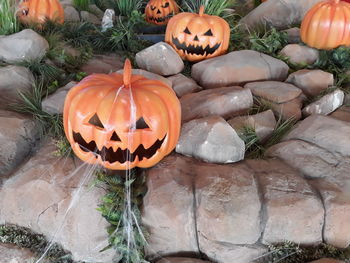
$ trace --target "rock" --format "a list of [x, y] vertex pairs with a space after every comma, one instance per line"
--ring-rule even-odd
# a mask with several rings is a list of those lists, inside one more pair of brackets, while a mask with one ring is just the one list
[[300, 24], [306, 13], [311, 7], [322, 0], [268, 0], [263, 3], [253, 10], [239, 21], [243, 28], [247, 28], [253, 30], [266, 27], [270, 28], [273, 27], [279, 29], [285, 29], [289, 28], [293, 25]]
[[303, 105], [303, 97], [299, 97], [287, 102], [279, 104], [278, 103], [268, 102], [275, 115], [279, 120], [280, 117], [282, 121], [290, 120], [294, 119], [295, 120], [300, 120], [302, 116], [301, 109]]
[[243, 141], [226, 121], [222, 118], [218, 116], [212, 116], [207, 118], [197, 119], [183, 124], [180, 137], [176, 148], [176, 152], [189, 156], [193, 156], [206, 162], [221, 163], [231, 163], [240, 161], [244, 158], [245, 150], [245, 145]]
[[164, 159], [157, 165], [147, 171], [147, 179], [146, 183], [148, 191], [143, 200], [142, 223], [147, 229], [149, 235], [147, 251], [148, 256], [152, 258], [181, 252], [184, 253], [192, 253], [199, 254], [196, 232], [196, 227], [194, 211], [193, 177], [193, 173], [191, 165], [192, 161], [191, 159], [177, 155], [170, 155]]
[[268, 110], [254, 115], [244, 116], [240, 116], [229, 120], [228, 122], [234, 129], [239, 135], [243, 135], [244, 131], [244, 128], [249, 127], [255, 130], [256, 134], [261, 142], [265, 142], [272, 134], [276, 126], [276, 120], [272, 110]]
[[348, 93], [346, 93], [344, 99], [344, 105], [346, 106], [350, 106], [350, 94]]
[[243, 84], [248, 82], [268, 80], [277, 80], [284, 81], [287, 76], [289, 68], [286, 63], [282, 61], [261, 53], [251, 50], [242, 50], [240, 51], [235, 51], [219, 57], [213, 58], [197, 63], [192, 66], [192, 78], [196, 80], [199, 84], [201, 86], [205, 88], [213, 88]]
[[103, 32], [107, 31], [108, 29], [113, 27], [114, 26], [113, 22], [115, 21], [115, 11], [112, 9], [106, 9], [103, 16], [101, 24], [102, 29], [100, 30]]
[[182, 97], [184, 95], [191, 93], [197, 92], [203, 89], [199, 86], [197, 84], [193, 79], [187, 77], [182, 74], [178, 74], [168, 78], [172, 83], [173, 88], [175, 92], [178, 97]]
[[298, 27], [295, 27], [282, 31], [287, 33], [288, 41], [289, 44], [297, 44], [301, 42], [300, 35], [300, 29]]
[[30, 251], [27, 249], [21, 248], [17, 248], [16, 246], [9, 244], [0, 243], [0, 253], [1, 257], [0, 259], [0, 263], [30, 263], [35, 262], [36, 258], [34, 254]]
[[51, 114], [63, 114], [64, 102], [67, 94], [70, 89], [76, 85], [77, 85], [77, 82], [73, 81], [71, 81], [65, 86], [59, 89], [53, 94], [52, 94], [46, 98], [42, 101], [42, 109], [47, 112]]
[[64, 7], [69, 6], [73, 6], [74, 4], [73, 5], [73, 0], [60, 0], [62, 6]]
[[4, 124], [0, 126], [0, 178], [5, 175], [6, 175], [19, 166], [24, 159], [28, 156], [32, 149], [35, 144], [39, 134], [37, 125], [33, 120], [18, 114], [2, 110], [0, 110], [0, 123]]
[[328, 115], [337, 109], [342, 106], [344, 98], [344, 93], [341, 89], [337, 89], [334, 91], [324, 96], [318, 100], [310, 104], [304, 108], [302, 112], [304, 116], [308, 116], [314, 114]]
[[109, 225], [96, 209], [100, 203], [100, 199], [105, 193], [103, 189], [95, 187], [91, 188], [91, 183], [94, 179], [92, 176], [93, 168], [70, 158], [58, 159], [54, 154], [56, 147], [50, 142], [42, 147], [38, 153], [22, 166], [19, 170], [3, 183], [0, 192], [0, 224], [8, 223], [30, 228], [35, 232], [43, 234], [50, 240], [54, 237], [54, 241], [58, 243], [71, 252], [75, 261], [99, 262], [111, 262], [115, 252], [111, 250], [99, 252], [108, 245], [108, 235], [105, 227]]
[[101, 24], [101, 21], [96, 15], [86, 11], [81, 11], [80, 14], [82, 20], [90, 23], [98, 25]]
[[305, 95], [310, 96], [317, 96], [323, 91], [330, 87], [334, 84], [334, 79], [333, 74], [320, 70], [313, 70], [303, 69], [290, 74], [287, 79], [286, 82], [293, 84], [302, 90]]
[[323, 258], [325, 259], [322, 259], [310, 262], [311, 263], [346, 263], [343, 261], [341, 261], [333, 259], [327, 258]]
[[45, 56], [46, 52], [49, 48], [49, 45], [45, 38], [44, 38], [37, 33], [30, 29], [25, 29], [17, 33], [7, 36], [0, 36], [0, 59], [8, 63], [18, 63], [26, 61], [38, 60]]
[[313, 64], [317, 61], [319, 57], [319, 53], [318, 50], [305, 46], [297, 44], [289, 44], [283, 48], [280, 52], [280, 55], [288, 57], [290, 62], [296, 64], [305, 64], [309, 65]]
[[185, 122], [193, 119], [216, 115], [221, 116], [226, 119], [247, 112], [253, 105], [253, 99], [251, 91], [248, 89], [244, 89], [237, 87], [228, 87], [206, 90], [195, 93], [188, 94], [184, 96], [180, 99], [182, 110], [182, 121]]
[[342, 106], [337, 110], [335, 111], [331, 114], [329, 115], [332, 117], [339, 120], [350, 122], [350, 107], [348, 106]]
[[102, 20], [103, 16], [104, 16], [104, 12], [100, 9], [94, 4], [90, 4], [92, 5], [89, 5], [89, 11], [96, 16], [97, 16], [98, 19]]
[[208, 261], [206, 261], [198, 259], [193, 258], [175, 257], [166, 257], [168, 258], [164, 258], [156, 262], [157, 263], [211, 263]]
[[250, 168], [254, 170], [262, 188], [264, 202], [265, 227], [263, 232], [262, 241], [263, 244], [270, 244], [281, 243], [287, 240], [295, 243], [307, 245], [314, 245], [322, 242], [322, 229], [324, 221], [324, 211], [322, 203], [318, 198], [317, 195], [309, 185], [306, 180], [302, 178], [298, 172], [278, 160], [273, 160], [248, 160], [247, 162]]
[[25, 93], [30, 91], [34, 82], [34, 77], [32, 73], [27, 68], [20, 66], [15, 66], [11, 65], [9, 66], [0, 67], [0, 94], [1, 92], [0, 101], [0, 109], [7, 108], [10, 103], [16, 102], [22, 100], [18, 93], [20, 92]]
[[115, 54], [106, 54], [104, 55], [94, 55], [85, 65], [84, 64], [80, 70], [87, 73], [89, 75], [95, 73], [105, 73], [105, 74], [113, 72], [122, 69], [124, 64], [123, 58]]
[[142, 69], [164, 76], [174, 75], [180, 73], [184, 68], [184, 63], [180, 57], [172, 47], [168, 44], [164, 42], [159, 42], [137, 53], [135, 57], [137, 65]]
[[72, 6], [68, 5], [64, 8], [64, 15], [65, 21], [70, 22], [79, 22], [80, 20], [79, 12]]
[[[140, 69], [132, 69], [132, 74], [135, 75], [141, 75], [145, 77], [145, 78], [162, 81], [163, 82], [170, 87], [172, 87], [172, 82], [166, 78], [154, 73], [150, 72]], [[123, 72], [123, 70], [119, 70], [116, 72], [122, 74]]]

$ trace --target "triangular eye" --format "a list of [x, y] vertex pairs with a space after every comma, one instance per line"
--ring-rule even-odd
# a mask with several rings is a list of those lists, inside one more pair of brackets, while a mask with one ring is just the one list
[[115, 131], [114, 131], [110, 139], [112, 141], [121, 141], [121, 140]]
[[143, 118], [142, 116], [136, 123], [136, 129], [145, 129], [149, 128], [149, 127]]
[[186, 27], [184, 31], [183, 32], [187, 34], [191, 34], [191, 33], [187, 27]]
[[92, 116], [94, 117], [91, 117], [88, 123], [95, 126], [103, 129], [104, 127], [101, 121], [96, 113]]
[[213, 36], [213, 34], [210, 28], [204, 35], [205, 36]]

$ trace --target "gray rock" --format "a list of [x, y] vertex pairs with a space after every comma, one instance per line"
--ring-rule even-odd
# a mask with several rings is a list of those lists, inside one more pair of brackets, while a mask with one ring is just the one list
[[342, 106], [337, 110], [333, 112], [333, 113], [328, 116], [330, 116], [336, 119], [344, 121], [350, 122], [350, 107], [348, 106]]
[[326, 258], [322, 259], [310, 262], [311, 263], [346, 263], [343, 261], [341, 261], [329, 258]]
[[94, 55], [86, 64], [81, 67], [81, 71], [85, 72], [89, 75], [95, 73], [105, 73], [105, 74], [117, 71], [118, 70], [123, 69], [124, 64], [124, 60], [121, 56], [114, 54], [106, 54], [104, 55]]
[[248, 82], [268, 80], [277, 80], [284, 81], [287, 76], [289, 68], [284, 62], [267, 55], [251, 50], [243, 50], [239, 51], [235, 51], [225, 55], [210, 59], [197, 63], [192, 66], [192, 78], [196, 80], [199, 84], [201, 86], [205, 88], [213, 88], [243, 84]]
[[60, 0], [61, 5], [64, 7], [69, 6], [73, 6], [73, 0]]
[[288, 41], [289, 44], [297, 44], [301, 42], [300, 35], [300, 29], [298, 27], [295, 27], [282, 31], [287, 33]]
[[85, 11], [81, 11], [80, 14], [82, 20], [88, 22], [92, 23], [93, 24], [97, 24], [97, 25], [101, 24], [101, 19], [98, 18], [95, 14]]
[[344, 101], [344, 105], [346, 106], [350, 106], [350, 94], [346, 93], [348, 94], [345, 94]]
[[175, 257], [166, 257], [168, 258], [164, 258], [156, 262], [157, 263], [211, 263], [208, 261], [206, 261], [198, 259], [193, 258]]
[[[170, 87], [172, 87], [172, 82], [166, 78], [157, 74], [140, 69], [132, 69], [132, 74], [135, 75], [140, 75], [146, 78], [154, 80], [158, 80], [163, 82]], [[119, 70], [116, 72], [122, 74], [123, 72], [123, 70]]]
[[253, 99], [251, 91], [248, 89], [244, 89], [237, 87], [228, 87], [206, 90], [195, 93], [188, 94], [184, 96], [180, 99], [182, 110], [182, 121], [185, 122], [193, 119], [216, 115], [221, 116], [226, 119], [232, 117], [245, 113], [253, 106]]
[[199, 86], [197, 84], [193, 79], [187, 77], [182, 74], [178, 74], [168, 78], [172, 83], [173, 89], [178, 97], [181, 97], [187, 94], [199, 91], [203, 89]]
[[279, 104], [277, 103], [267, 101], [267, 103], [273, 111], [276, 117], [284, 121], [293, 119], [296, 120], [300, 120], [302, 116], [301, 109], [303, 105], [303, 100], [304, 100], [302, 96], [299, 97], [287, 102]]
[[243, 141], [234, 130], [223, 118], [216, 116], [212, 116], [207, 118], [197, 119], [183, 124], [180, 137], [176, 148], [176, 152], [189, 156], [192, 156], [207, 162], [220, 163], [231, 163], [240, 161], [244, 158], [245, 150], [245, 145]]
[[32, 30], [30, 29], [25, 29], [17, 33], [7, 36], [0, 36], [0, 59], [8, 63], [19, 63], [19, 62], [35, 60], [44, 57], [49, 47], [49, 45], [45, 38], [44, 38]]
[[341, 89], [337, 89], [334, 91], [324, 96], [318, 100], [310, 104], [304, 108], [302, 112], [304, 116], [308, 116], [314, 114], [328, 115], [337, 109], [342, 106], [344, 98], [344, 93]]
[[303, 45], [295, 44], [290, 44], [286, 46], [280, 51], [280, 55], [288, 57], [290, 62], [296, 64], [305, 64], [310, 65], [314, 63], [318, 60], [319, 56], [319, 51], [315, 49]]
[[92, 5], [89, 5], [89, 11], [96, 16], [101, 20], [103, 18], [104, 14], [105, 13], [94, 4], [90, 4]]
[[68, 5], [64, 8], [64, 15], [65, 21], [70, 22], [79, 22], [80, 20], [79, 12], [72, 6]]
[[115, 11], [112, 9], [106, 9], [102, 19], [101, 25], [102, 29], [101, 31], [104, 32], [108, 29], [113, 27], [114, 26], [115, 16]]
[[164, 42], [159, 42], [137, 53], [135, 57], [137, 65], [142, 69], [164, 76], [174, 75], [180, 73], [184, 68], [184, 63], [180, 57], [172, 47], [168, 44]]
[[0, 243], [0, 253], [1, 257], [0, 259], [0, 263], [30, 263], [35, 262], [36, 258], [35, 256], [29, 249], [19, 248], [13, 245], [8, 244]]

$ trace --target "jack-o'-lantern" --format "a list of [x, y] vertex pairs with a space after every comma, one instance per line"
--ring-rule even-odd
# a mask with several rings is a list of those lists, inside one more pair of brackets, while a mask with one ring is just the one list
[[47, 20], [51, 20], [58, 23], [64, 23], [64, 11], [61, 4], [60, 4], [59, 0], [21, 0], [20, 5], [19, 3], [17, 15], [22, 23], [32, 23], [43, 24]]
[[173, 0], [150, 0], [147, 5], [145, 9], [146, 19], [147, 22], [158, 25], [164, 25], [168, 23], [169, 19], [179, 12], [179, 9], [177, 3]]
[[310, 9], [303, 19], [301, 26], [301, 40], [309, 46], [320, 49], [332, 49], [342, 45], [350, 46], [350, 4], [345, 1], [335, 0], [327, 0], [318, 3]]
[[65, 101], [63, 117], [65, 132], [75, 154], [84, 161], [93, 164], [99, 164], [109, 169], [116, 170], [124, 170], [136, 167], [149, 167], [154, 165], [175, 148], [180, 133], [181, 113], [180, 103], [171, 87], [160, 81], [148, 79], [140, 75], [132, 75], [130, 60], [126, 60], [123, 74], [114, 73], [108, 74], [94, 74], [85, 78], [69, 91]]
[[204, 14], [204, 7], [200, 6], [199, 14], [189, 13], [179, 13], [169, 20], [166, 31], [165, 41], [171, 45], [181, 57], [182, 59], [190, 61], [198, 61], [224, 54], [228, 50], [230, 35], [230, 28], [227, 22], [223, 19], [217, 16], [215, 16]]

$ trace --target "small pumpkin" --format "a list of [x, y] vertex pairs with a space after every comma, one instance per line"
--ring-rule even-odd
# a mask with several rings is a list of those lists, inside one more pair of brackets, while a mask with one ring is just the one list
[[302, 21], [301, 28], [301, 40], [309, 46], [320, 49], [332, 49], [342, 45], [350, 46], [350, 4], [344, 1], [336, 0], [327, 0], [318, 3], [309, 10]]
[[123, 74], [114, 73], [108, 74], [94, 74], [87, 77], [70, 90], [65, 101], [63, 118], [65, 133], [75, 154], [84, 161], [93, 164], [99, 164], [109, 169], [116, 170], [124, 170], [136, 167], [149, 167], [154, 165], [175, 148], [180, 132], [181, 114], [180, 103], [172, 89], [161, 81], [148, 79], [140, 75], [132, 75], [130, 61], [126, 60]]
[[62, 6], [59, 0], [22, 0], [19, 5], [17, 15], [22, 23], [34, 23], [43, 24], [47, 20], [51, 20], [62, 24], [64, 21], [64, 11]]
[[179, 8], [175, 0], [150, 0], [147, 5], [145, 9], [146, 19], [147, 22], [158, 25], [164, 25], [168, 23], [169, 19], [179, 12]]
[[217, 16], [215, 16], [204, 14], [204, 7], [200, 6], [199, 14], [191, 13], [179, 13], [169, 20], [166, 31], [165, 41], [171, 45], [181, 57], [182, 59], [190, 61], [198, 61], [224, 54], [228, 50], [230, 35], [230, 28], [227, 22], [223, 19]]

